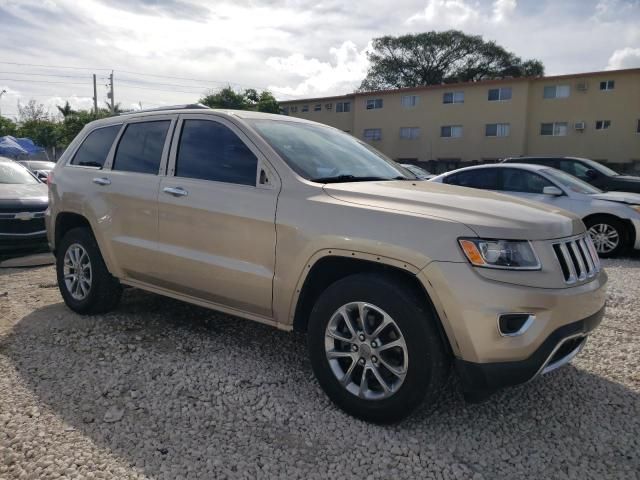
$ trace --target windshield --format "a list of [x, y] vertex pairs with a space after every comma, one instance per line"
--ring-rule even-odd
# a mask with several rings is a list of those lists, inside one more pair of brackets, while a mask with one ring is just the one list
[[0, 184], [38, 184], [39, 182], [28, 171], [25, 167], [13, 162], [0, 162]]
[[431, 173], [424, 169], [420, 167], [413, 165], [409, 164], [405, 165], [406, 164], [401, 164], [402, 166], [416, 175], [416, 176], [421, 177], [427, 177], [431, 175]]
[[576, 193], [587, 194], [593, 194], [602, 193], [602, 191], [583, 181], [562, 171], [549, 168], [541, 171], [565, 187]]
[[598, 171], [603, 174], [607, 176], [616, 176], [620, 174], [610, 168], [605, 166], [598, 162], [588, 159], [582, 159], [583, 162], [588, 165], [588, 167]]
[[250, 123], [278, 153], [296, 173], [309, 180], [324, 183], [329, 182], [404, 179], [415, 179], [414, 175], [372, 148], [350, 135], [325, 126], [287, 121], [261, 120], [251, 120]]

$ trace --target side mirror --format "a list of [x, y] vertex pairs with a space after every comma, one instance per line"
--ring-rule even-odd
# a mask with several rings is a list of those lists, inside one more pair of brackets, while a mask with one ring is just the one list
[[598, 177], [598, 173], [597, 171], [593, 169], [590, 169], [586, 171], [586, 177], [590, 180], [592, 180]]
[[562, 196], [563, 194], [562, 190], [555, 186], [547, 186], [543, 188], [543, 194], [547, 195], [556, 196]]

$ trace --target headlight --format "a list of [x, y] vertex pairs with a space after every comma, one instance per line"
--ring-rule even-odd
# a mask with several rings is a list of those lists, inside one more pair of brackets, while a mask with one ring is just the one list
[[467, 239], [459, 239], [459, 243], [465, 255], [472, 265], [480, 267], [500, 269], [525, 270], [537, 270], [541, 268], [540, 262], [530, 242], [529, 241], [505, 240]]

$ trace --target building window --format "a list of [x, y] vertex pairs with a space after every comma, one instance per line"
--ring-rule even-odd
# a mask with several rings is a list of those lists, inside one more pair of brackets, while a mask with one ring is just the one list
[[615, 81], [613, 80], [607, 80], [609, 81], [604, 81], [600, 82], [600, 90], [602, 91], [606, 91], [613, 90], [615, 87]]
[[289, 112], [290, 111], [292, 113], [296, 113], [298, 111], [298, 107], [296, 106], [290, 106]]
[[512, 91], [511, 87], [501, 87], [503, 88], [489, 89], [488, 92], [488, 101], [502, 101], [511, 100], [512, 96]]
[[403, 139], [415, 139], [419, 138], [420, 132], [420, 128], [418, 127], [401, 127], [400, 130], [400, 138]]
[[638, 118], [637, 123], [636, 133], [640, 133], [640, 118], [639, 120]]
[[321, 111], [322, 107], [321, 104], [315, 104], [314, 107], [314, 111]]
[[406, 95], [401, 97], [401, 105], [406, 108], [410, 108], [416, 106], [418, 102], [418, 96], [414, 95]]
[[286, 106], [281, 108], [281, 113], [285, 115], [289, 115], [290, 109], [290, 108]]
[[498, 123], [496, 124], [486, 124], [485, 129], [485, 136], [490, 137], [508, 137], [510, 134], [510, 123]]
[[540, 134], [544, 136], [566, 136], [568, 132], [568, 122], [555, 122], [553, 123], [542, 123], [541, 126]]
[[325, 109], [328, 110], [332, 110], [333, 106], [333, 104], [332, 103], [329, 103], [325, 104]]
[[383, 99], [379, 98], [377, 99], [370, 99], [366, 101], [366, 109], [368, 110], [375, 109], [379, 109], [383, 108]]
[[339, 113], [345, 113], [350, 112], [350, 103], [352, 102], [338, 102], [336, 105], [336, 112]]
[[609, 120], [597, 120], [595, 126], [596, 130], [604, 130], [610, 128], [611, 124], [611, 121]]
[[441, 137], [448, 138], [457, 138], [462, 137], [463, 127], [459, 125], [454, 125], [450, 126], [441, 126]]
[[446, 104], [455, 104], [464, 103], [464, 92], [445, 92], [443, 95], [443, 103]]
[[546, 99], [565, 98], [569, 97], [570, 93], [570, 85], [555, 85], [551, 86], [544, 86], [544, 98]]
[[307, 105], [303, 105], [302, 108], [302, 112], [308, 112], [309, 110], [309, 106]]
[[377, 141], [381, 140], [381, 129], [379, 128], [373, 128], [371, 129], [364, 129], [363, 136], [364, 139], [368, 141]]

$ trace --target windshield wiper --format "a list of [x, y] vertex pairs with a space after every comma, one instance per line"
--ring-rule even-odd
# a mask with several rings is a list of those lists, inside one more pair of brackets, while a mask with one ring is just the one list
[[334, 183], [351, 182], [372, 181], [393, 180], [393, 178], [373, 176], [357, 176], [349, 174], [340, 175], [324, 177], [312, 178], [311, 181], [321, 183]]

